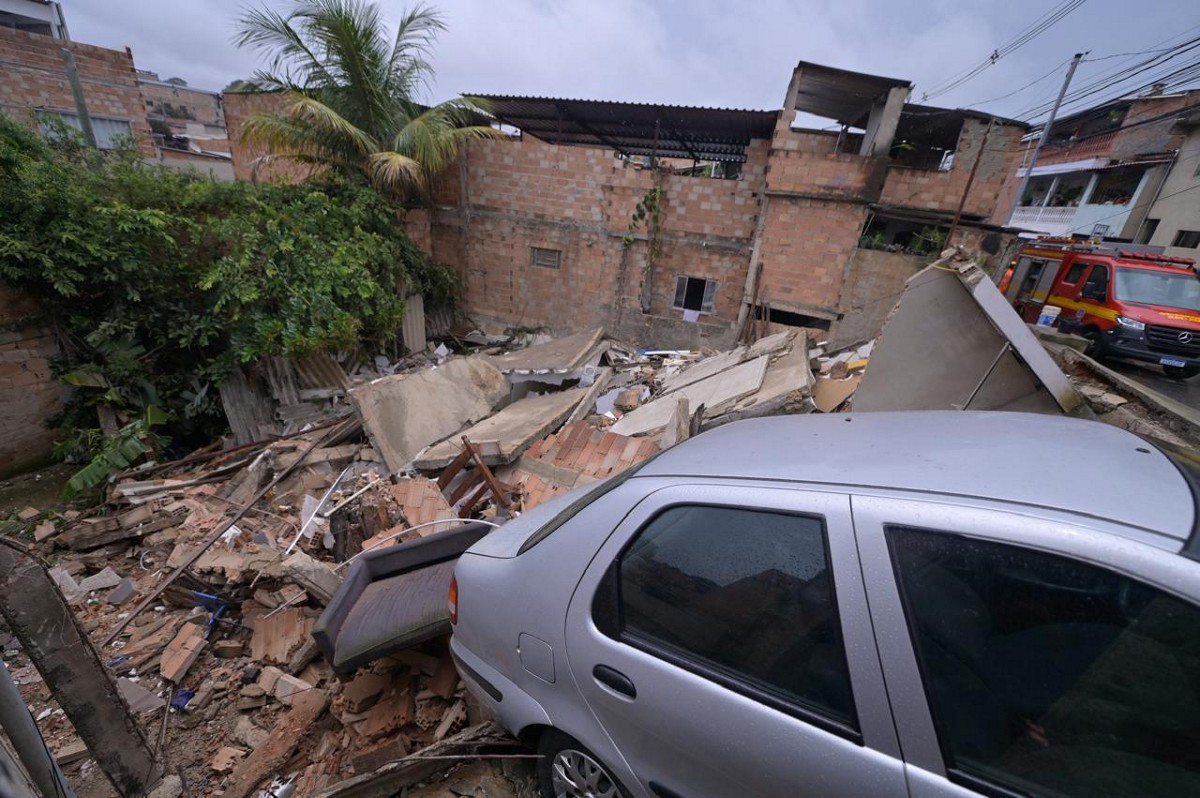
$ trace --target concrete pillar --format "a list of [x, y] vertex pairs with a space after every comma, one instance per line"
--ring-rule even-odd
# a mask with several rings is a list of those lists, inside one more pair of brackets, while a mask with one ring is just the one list
[[0, 543], [0, 612], [88, 749], [119, 794], [130, 798], [146, 794], [159, 776], [159, 769], [147, 741], [98, 656], [58, 589], [39, 561], [11, 545]]
[[859, 154], [865, 156], [888, 155], [894, 140], [901, 112], [908, 96], [909, 88], [902, 86], [891, 88], [885, 98], [878, 101], [872, 106], [866, 131]]
[[1080, 196], [1079, 205], [1089, 204], [1098, 184], [1100, 176], [1100, 172], [1093, 172], [1090, 177], [1088, 182], [1084, 190]]
[[1051, 183], [1043, 200], [1041, 203], [1041, 207], [1046, 207], [1050, 206], [1051, 201], [1057, 190], [1060, 180], [1060, 175], [1054, 175], [1052, 179]]

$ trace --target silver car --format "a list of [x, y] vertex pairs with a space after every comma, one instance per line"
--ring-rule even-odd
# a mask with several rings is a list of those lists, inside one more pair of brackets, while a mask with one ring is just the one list
[[545, 796], [679, 798], [754, 796], [1200, 796], [1200, 549], [1197, 458], [1100, 423], [1026, 414], [937, 412], [794, 416], [738, 422], [705, 433], [651, 459], [635, 472], [578, 489], [507, 524], [472, 547], [458, 562], [450, 600], [456, 625], [451, 647], [467, 685], [506, 728], [540, 749], [539, 784]]

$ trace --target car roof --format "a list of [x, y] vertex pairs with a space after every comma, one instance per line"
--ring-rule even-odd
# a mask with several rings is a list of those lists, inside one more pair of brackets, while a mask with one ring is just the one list
[[777, 480], [946, 494], [1037, 506], [1124, 523], [1184, 542], [1191, 534], [1197, 510], [1189, 485], [1176, 465], [1155, 446], [1125, 430], [1099, 422], [1032, 413], [927, 411], [795, 415], [745, 420], [715, 428], [662, 453], [642, 467], [637, 476], [691, 476]]

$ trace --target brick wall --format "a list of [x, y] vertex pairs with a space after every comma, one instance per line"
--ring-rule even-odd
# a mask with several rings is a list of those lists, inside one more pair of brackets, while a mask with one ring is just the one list
[[1120, 159], [1131, 158], [1143, 155], [1159, 154], [1176, 149], [1182, 144], [1183, 135], [1174, 131], [1176, 119], [1171, 117], [1153, 122], [1148, 120], [1200, 103], [1200, 89], [1175, 96], [1140, 99], [1134, 102], [1126, 115], [1122, 129], [1117, 132], [1109, 153], [1110, 157]]
[[877, 198], [887, 167], [887, 159], [835, 152], [838, 136], [834, 133], [805, 130], [792, 130], [782, 123], [777, 126], [771, 148], [768, 175], [768, 191], [865, 201], [872, 201]]
[[771, 195], [768, 202], [767, 216], [761, 243], [760, 297], [773, 307], [805, 314], [813, 312], [831, 314], [837, 311], [846, 267], [860, 235], [867, 213], [866, 204], [786, 197]]
[[37, 305], [29, 299], [0, 286], [0, 476], [5, 476], [43, 464], [49, 460], [56, 435], [44, 425], [46, 421], [61, 409], [62, 389], [51, 375], [49, 360], [58, 353], [57, 343], [49, 327], [42, 318]]
[[942, 211], [953, 213], [961, 200], [971, 170], [978, 156], [979, 165], [963, 210], [964, 214], [988, 217], [992, 215], [1003, 192], [1005, 181], [1017, 168], [1023, 151], [1020, 141], [1024, 131], [1014, 126], [994, 125], [980, 158], [980, 150], [988, 122], [968, 118], [964, 122], [952, 168], [947, 171], [917, 169], [894, 165], [889, 169], [881, 198], [884, 204]]
[[137, 82], [131, 51], [111, 50], [90, 45], [64, 41], [0, 26], [0, 111], [34, 125], [36, 121], [34, 108], [75, 113], [75, 105], [60, 49], [68, 47], [74, 54], [89, 113], [95, 116], [128, 120], [135, 139], [146, 154], [153, 154], [154, 150], [146, 117], [144, 99]]
[[313, 168], [299, 164], [279, 161], [261, 167], [254, 161], [266, 153], [266, 149], [242, 144], [241, 133], [245, 121], [254, 114], [283, 112], [287, 106], [287, 99], [280, 93], [231, 93], [223, 95], [224, 111], [234, 169], [235, 179], [242, 181], [263, 181], [280, 180], [293, 183], [302, 181], [313, 174]]
[[[220, 96], [209, 92], [194, 90], [187, 87], [143, 82], [141, 88], [150, 115], [155, 118], [161, 118], [181, 133], [189, 121], [218, 126], [226, 125]], [[171, 115], [166, 112], [166, 105], [170, 105], [177, 114]]]
[[[635, 230], [636, 241], [628, 247], [622, 242], [638, 203], [654, 187], [653, 173], [627, 164], [601, 148], [553, 146], [527, 136], [523, 140], [471, 142], [463, 169], [438, 179], [429, 234], [433, 257], [460, 272], [466, 284], [465, 309], [473, 318], [508, 326], [546, 326], [557, 332], [603, 325], [618, 333], [646, 329], [640, 298], [648, 245], [644, 225]], [[669, 175], [662, 177], [661, 254], [650, 273], [650, 309], [657, 340], [689, 341], [730, 332], [741, 301], [768, 150], [767, 141], [752, 143], [739, 181]], [[680, 311], [672, 307], [677, 275], [716, 280], [715, 313], [696, 325], [683, 325]], [[559, 270], [532, 266], [530, 247], [561, 250]], [[421, 235], [419, 220], [412, 229]]]

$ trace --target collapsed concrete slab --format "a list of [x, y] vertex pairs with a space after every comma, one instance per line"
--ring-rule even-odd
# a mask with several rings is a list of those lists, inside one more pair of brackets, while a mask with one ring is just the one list
[[575, 334], [504, 354], [491, 357], [488, 362], [509, 377], [510, 382], [517, 382], [526, 379], [551, 382], [558, 382], [579, 377], [578, 372], [588, 366], [596, 364], [608, 345], [604, 338], [604, 328], [597, 328], [589, 331]]
[[801, 332], [796, 338], [791, 351], [781, 356], [769, 365], [759, 390], [739, 400], [727, 411], [710, 421], [706, 418], [702, 426], [702, 430], [737, 420], [773, 415], [808, 412], [813, 408], [810, 399], [814, 383], [814, 377], [810, 368], [806, 337]]
[[468, 424], [484, 418], [509, 394], [509, 387], [502, 373], [483, 357], [453, 359], [438, 368], [383, 378], [353, 389], [351, 393], [370, 441], [389, 469], [394, 473], [401, 470], [425, 447], [455, 433]]
[[757, 359], [745, 362], [672, 392], [641, 406], [624, 416], [610, 430], [618, 435], [636, 435], [654, 432], [669, 424], [677, 410], [679, 398], [686, 398], [693, 413], [702, 405], [708, 410], [715, 411], [728, 403], [757, 392], [762, 386], [770, 357], [765, 354]]
[[[585, 397], [588, 389], [575, 389], [525, 398], [513, 403], [496, 414], [462, 432], [462, 436], [480, 445], [484, 462], [491, 466], [511, 463], [535, 442], [560, 426]], [[434, 446], [417, 457], [414, 465], [421, 470], [443, 469], [455, 460], [463, 447], [459, 435]]]
[[917, 410], [1000, 410], [1072, 414], [1085, 407], [1084, 401], [985, 273], [962, 255], [955, 255], [938, 261], [912, 277], [878, 338], [861, 385], [853, 394], [854, 411]]

